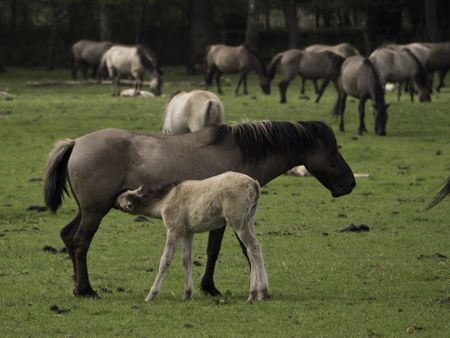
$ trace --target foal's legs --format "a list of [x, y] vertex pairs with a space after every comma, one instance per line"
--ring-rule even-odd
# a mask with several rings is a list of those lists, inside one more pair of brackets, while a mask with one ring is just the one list
[[364, 132], [367, 132], [367, 128], [366, 128], [364, 120], [365, 116], [365, 104], [366, 100], [362, 99], [360, 99], [358, 107], [360, 123], [358, 131], [361, 136]]
[[185, 271], [185, 284], [184, 295], [183, 300], [188, 300], [191, 298], [193, 286], [192, 273], [192, 250], [193, 234], [189, 234], [183, 239], [184, 243], [183, 264]]
[[224, 227], [211, 231], [209, 233], [207, 249], [207, 260], [205, 270], [201, 282], [201, 291], [212, 296], [217, 296], [221, 294], [219, 290], [215, 286], [213, 278], [216, 263], [220, 250], [225, 229], [225, 225]]
[[173, 255], [176, 249], [176, 246], [180, 238], [174, 231], [168, 230], [167, 233], [165, 248], [160, 260], [159, 270], [154, 282], [145, 300], [147, 302], [153, 300], [159, 292], [165, 273], [169, 267], [173, 257]]

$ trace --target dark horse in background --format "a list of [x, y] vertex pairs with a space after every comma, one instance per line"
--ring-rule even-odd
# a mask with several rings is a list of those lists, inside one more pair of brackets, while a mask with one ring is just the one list
[[206, 48], [205, 67], [205, 87], [210, 86], [215, 77], [218, 93], [223, 94], [220, 81], [222, 74], [227, 73], [239, 73], [240, 77], [234, 95], [238, 95], [241, 84], [243, 84], [243, 93], [248, 95], [247, 88], [247, 74], [253, 71], [257, 74], [261, 88], [264, 94], [270, 94], [270, 83], [265, 65], [264, 64], [255, 50], [247, 44], [235, 47], [223, 45], [211, 45]]
[[[336, 197], [350, 193], [356, 185], [352, 171], [340, 154], [334, 134], [328, 126], [321, 122], [276, 122], [265, 121], [243, 123], [233, 126], [223, 125], [206, 128], [196, 132], [178, 135], [145, 135], [117, 129], [100, 130], [77, 138], [58, 142], [49, 155], [44, 186], [46, 205], [54, 212], [59, 208], [68, 182], [79, 209], [73, 220], [62, 229], [61, 235], [72, 261], [75, 281], [74, 294], [82, 296], [97, 296], [89, 281], [86, 257], [91, 241], [97, 230], [103, 217], [111, 210], [117, 197], [121, 192], [144, 185], [150, 189], [158, 189], [172, 182], [178, 182], [189, 179], [204, 179], [228, 171], [234, 171], [246, 174], [264, 185], [293, 167], [302, 164]], [[225, 227], [209, 232], [206, 269], [201, 284], [202, 291], [212, 295], [221, 294], [214, 285], [213, 276]]]
[[75, 81], [77, 77], [77, 72], [79, 67], [81, 66], [84, 80], [87, 80], [87, 72], [88, 68], [92, 68], [92, 77], [95, 78], [97, 77], [97, 73], [103, 54], [115, 44], [108, 41], [104, 41], [100, 42], [87, 40], [81, 40], [72, 45], [71, 51], [72, 55], [72, 79]]

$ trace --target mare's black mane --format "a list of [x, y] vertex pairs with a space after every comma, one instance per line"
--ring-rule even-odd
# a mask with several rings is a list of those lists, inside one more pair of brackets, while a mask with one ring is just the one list
[[258, 121], [256, 122], [246, 122], [231, 126], [224, 124], [213, 127], [213, 134], [211, 142], [209, 144], [213, 145], [222, 143], [228, 137], [232, 137], [237, 144], [243, 156], [244, 163], [251, 160], [261, 160], [272, 154], [291, 152], [308, 151], [312, 151], [316, 150], [322, 145], [331, 151], [337, 151], [337, 144], [335, 136], [333, 132], [329, 126], [322, 122], [316, 121], [298, 122], [276, 121]]

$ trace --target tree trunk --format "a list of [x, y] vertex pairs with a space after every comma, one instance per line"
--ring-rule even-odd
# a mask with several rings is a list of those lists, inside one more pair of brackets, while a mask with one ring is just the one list
[[135, 39], [134, 39], [136, 44], [139, 44], [141, 41], [142, 26], [145, 20], [146, 13], [148, 1], [146, 0], [142, 0], [136, 5], [138, 13], [136, 13], [137, 19], [135, 33]]
[[289, 38], [289, 48], [299, 48], [299, 34], [298, 27], [297, 6], [295, 0], [283, 0], [283, 11]]
[[103, 41], [112, 41], [113, 36], [112, 35], [112, 28], [110, 10], [111, 12], [110, 6], [106, 4], [102, 3], [100, 3], [99, 8], [99, 31], [100, 39]]
[[260, 0], [248, 0], [248, 8], [247, 25], [245, 37], [245, 42], [254, 48], [257, 48], [258, 37], [260, 29], [259, 22], [259, 18], [261, 7]]
[[217, 36], [214, 24], [212, 4], [210, 0], [191, 0], [190, 7], [191, 17], [190, 24], [191, 56], [187, 67], [189, 72], [194, 72], [197, 65], [204, 64], [205, 48], [209, 45], [215, 43], [217, 40]]
[[425, 0], [424, 5], [425, 23], [427, 36], [430, 41], [438, 41], [440, 37], [439, 35], [437, 5], [437, 0]]
[[58, 12], [57, 5], [54, 0], [50, 1], [49, 1], [51, 16], [51, 26], [50, 35], [48, 43], [48, 44], [47, 67], [46, 65], [47, 70], [53, 70], [54, 68], [54, 49], [56, 41], [57, 32], [58, 20]]

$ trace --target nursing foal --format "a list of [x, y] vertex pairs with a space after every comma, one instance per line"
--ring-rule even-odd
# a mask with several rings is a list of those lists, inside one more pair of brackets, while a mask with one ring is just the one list
[[183, 300], [187, 300], [191, 297], [193, 285], [192, 278], [192, 261], [191, 257], [193, 234], [218, 229], [229, 224], [246, 247], [250, 263], [250, 282], [248, 302], [252, 302], [255, 298], [262, 300], [271, 298], [260, 245], [254, 234], [254, 225], [260, 192], [260, 186], [257, 181], [244, 174], [233, 172], [228, 172], [202, 180], [189, 180], [163, 187], [161, 189], [149, 191], [143, 186], [133, 190], [128, 190], [119, 195], [116, 201], [116, 207], [131, 214], [143, 214], [151, 217], [162, 218], [167, 230], [165, 249], [161, 257], [158, 274], [145, 300], [149, 301], [154, 299], [160, 290], [164, 275], [170, 264], [178, 242], [182, 239], [184, 244], [183, 263], [185, 271], [185, 287]]

